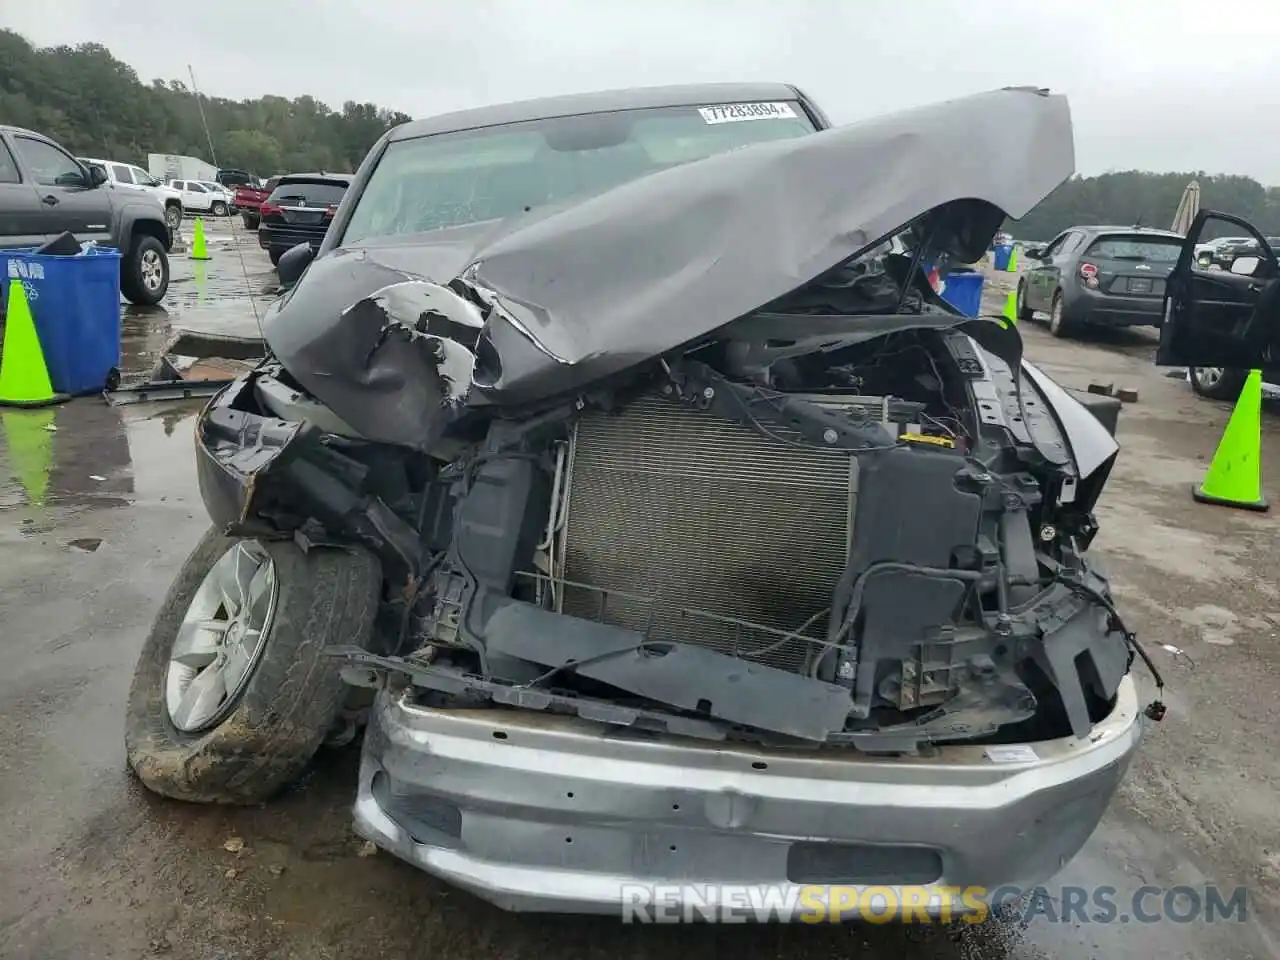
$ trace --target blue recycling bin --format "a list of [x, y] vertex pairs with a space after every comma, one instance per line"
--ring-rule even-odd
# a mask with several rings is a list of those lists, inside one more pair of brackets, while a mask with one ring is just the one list
[[1007, 271], [1013, 248], [1013, 245], [1002, 245], [994, 246], [994, 269], [997, 271]]
[[79, 256], [36, 255], [34, 248], [0, 250], [0, 276], [4, 282], [4, 301], [7, 305], [9, 281], [16, 278], [23, 284], [36, 326], [53, 390], [67, 395], [95, 394], [119, 380], [121, 323], [120, 292], [121, 254], [113, 248], [92, 247]]
[[975, 317], [979, 316], [981, 310], [984, 275], [971, 269], [949, 271], [941, 278], [945, 286], [940, 296], [966, 316]]

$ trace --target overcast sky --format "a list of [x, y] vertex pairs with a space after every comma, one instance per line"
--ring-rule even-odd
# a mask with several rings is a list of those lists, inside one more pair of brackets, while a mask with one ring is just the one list
[[143, 78], [185, 79], [191, 63], [203, 93], [234, 98], [310, 94], [338, 108], [344, 100], [372, 101], [420, 117], [467, 106], [590, 89], [707, 80], [784, 80], [803, 86], [838, 122], [1005, 85], [1038, 85], [1069, 94], [1075, 119], [1077, 170], [1087, 174], [1130, 168], [1243, 173], [1280, 186], [1280, 4], [1261, 0], [1216, 4], [1178, 0], [1117, 0], [1088, 4], [1046, 0], [913, 0], [891, 4], [878, 0], [487, 0], [231, 0], [177, 4], [106, 0], [0, 0], [0, 21], [40, 46], [98, 40]]

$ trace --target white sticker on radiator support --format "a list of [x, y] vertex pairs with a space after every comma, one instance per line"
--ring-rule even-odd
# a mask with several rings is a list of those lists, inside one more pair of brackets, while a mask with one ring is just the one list
[[706, 124], [717, 124], [755, 120], [780, 119], [795, 119], [796, 113], [788, 102], [758, 102], [756, 103], [740, 103], [699, 107], [698, 111]]
[[985, 748], [985, 753], [988, 759], [995, 763], [1008, 763], [1031, 762], [1038, 761], [1038, 756], [1030, 745], [993, 745]]

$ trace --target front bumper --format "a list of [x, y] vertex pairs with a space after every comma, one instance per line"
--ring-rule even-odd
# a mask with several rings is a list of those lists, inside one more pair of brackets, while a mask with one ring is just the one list
[[[1037, 760], [994, 763], [981, 745], [947, 746], [914, 758], [877, 758], [849, 751], [767, 751], [744, 746], [628, 737], [607, 725], [527, 711], [429, 709], [385, 691], [379, 695], [366, 736], [354, 812], [356, 832], [401, 858], [509, 910], [622, 914], [641, 886], [746, 888], [774, 905], [812, 903], [813, 884], [890, 887], [900, 897], [917, 885], [997, 888], [1034, 885], [1053, 875], [1079, 850], [1098, 824], [1140, 741], [1142, 725], [1133, 681], [1125, 677], [1112, 713], [1084, 737], [1033, 744]], [[797, 917], [779, 906], [782, 920]]]

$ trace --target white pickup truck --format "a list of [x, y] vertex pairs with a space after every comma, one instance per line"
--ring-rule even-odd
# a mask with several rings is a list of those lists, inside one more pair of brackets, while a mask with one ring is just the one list
[[170, 230], [176, 232], [180, 226], [184, 210], [181, 192], [170, 187], [153, 177], [145, 170], [133, 164], [87, 157], [78, 157], [80, 161], [87, 165], [99, 167], [106, 173], [108, 183], [114, 188], [147, 193], [159, 197], [165, 209], [165, 218]]

